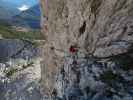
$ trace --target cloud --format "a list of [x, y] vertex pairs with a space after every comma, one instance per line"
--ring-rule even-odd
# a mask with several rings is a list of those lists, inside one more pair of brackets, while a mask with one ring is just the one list
[[24, 11], [30, 8], [28, 7], [30, 6], [24, 5], [23, 5], [20, 7], [17, 8], [21, 11]]

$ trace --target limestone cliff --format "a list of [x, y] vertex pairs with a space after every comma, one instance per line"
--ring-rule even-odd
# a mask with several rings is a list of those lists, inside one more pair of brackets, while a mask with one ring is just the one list
[[[56, 75], [59, 71], [64, 62], [64, 56], [69, 53], [69, 48], [71, 45], [75, 45], [78, 49], [80, 51], [85, 55], [89, 55], [93, 56], [97, 58], [106, 58], [129, 52], [131, 48], [133, 41], [133, 0], [40, 0], [41, 5], [42, 9], [42, 28], [44, 32], [44, 34], [46, 38], [46, 43], [44, 49], [44, 64], [42, 67], [42, 83], [44, 84], [45, 90], [49, 92], [50, 94], [56, 87]], [[76, 99], [74, 100], [78, 100], [80, 99]]]
[[23, 40], [13, 39], [15, 40], [9, 39], [1, 39], [0, 42], [0, 98], [1, 96], [0, 100], [41, 100], [43, 99], [43, 95], [40, 92], [40, 82], [39, 82], [41, 78], [41, 65], [40, 63], [42, 58], [41, 57], [41, 48], [43, 44], [43, 41], [38, 41], [40, 40], [35, 41]]

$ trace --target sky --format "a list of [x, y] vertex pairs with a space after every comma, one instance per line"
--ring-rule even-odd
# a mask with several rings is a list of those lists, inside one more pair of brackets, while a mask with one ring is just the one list
[[39, 0], [0, 0], [0, 1], [4, 1], [6, 3], [15, 4], [18, 9], [22, 11], [26, 10], [32, 6], [33, 6], [38, 3]]

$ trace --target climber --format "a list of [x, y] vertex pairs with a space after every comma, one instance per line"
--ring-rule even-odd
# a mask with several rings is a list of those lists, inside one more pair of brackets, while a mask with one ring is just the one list
[[77, 51], [77, 50], [76, 46], [71, 45], [69, 49], [69, 52], [72, 53], [76, 53]]
[[78, 64], [77, 61], [77, 50], [78, 52], [77, 46], [71, 45], [69, 49], [69, 51], [73, 59], [73, 63], [71, 64], [77, 65]]

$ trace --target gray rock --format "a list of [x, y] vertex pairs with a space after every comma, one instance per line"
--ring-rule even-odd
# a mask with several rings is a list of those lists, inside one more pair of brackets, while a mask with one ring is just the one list
[[[71, 55], [69, 51], [70, 46], [74, 45], [74, 46], [78, 48], [78, 51], [82, 51], [84, 56], [85, 55], [87, 56], [91, 55], [90, 58], [93, 59], [92, 57], [93, 55], [99, 58], [100, 57], [104, 58], [125, 53], [128, 53], [130, 48], [132, 52], [133, 37], [132, 33], [133, 29], [133, 1], [131, 0], [50, 0], [47, 5], [45, 1], [46, 0], [39, 0], [41, 1], [42, 13], [43, 13], [42, 18], [42, 29], [47, 41], [46, 42], [44, 46], [44, 61], [42, 64], [42, 84], [43, 84], [46, 91], [50, 94], [56, 86], [56, 75], [60, 70], [61, 66], [63, 66], [66, 61], [66, 54]], [[96, 72], [95, 73], [96, 75], [93, 74], [94, 70], [93, 68], [92, 73], [89, 72], [85, 75], [80, 77], [85, 77], [83, 78], [87, 80], [87, 75], [91, 77], [94, 76], [98, 76]], [[70, 75], [72, 75], [70, 79], [68, 79], [69, 81], [73, 79], [76, 80], [75, 72], [71, 72]], [[48, 20], [43, 21], [47, 16]], [[45, 10], [48, 9], [48, 11]], [[107, 60], [109, 59], [104, 59]]]
[[[42, 53], [37, 50], [41, 50], [39, 46], [33, 46], [33, 44], [25, 41], [19, 40], [0, 40], [0, 50], [2, 51], [3, 55], [0, 55], [2, 61], [0, 64], [0, 98], [1, 96], [0, 100], [44, 100], [44, 96], [41, 93], [41, 88], [40, 84], [41, 76], [41, 63], [40, 63], [42, 59], [40, 55]], [[27, 58], [28, 56], [28, 60]], [[28, 46], [25, 46], [26, 45]]]

